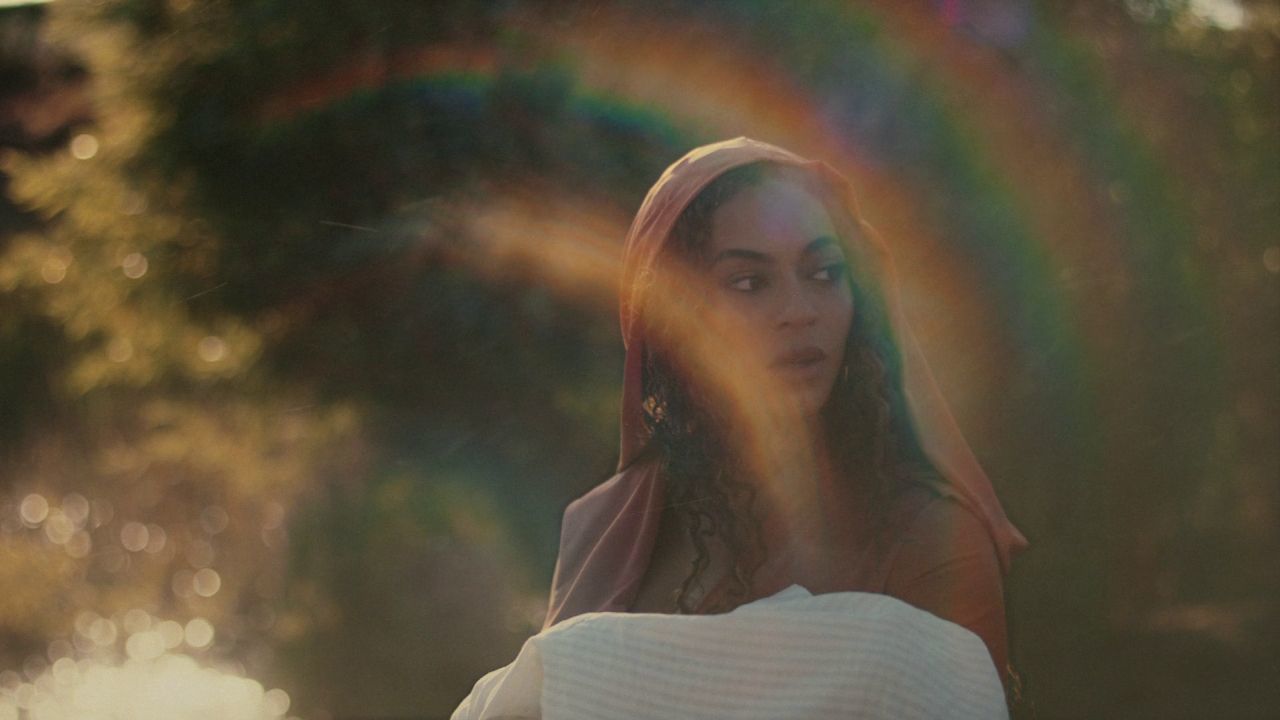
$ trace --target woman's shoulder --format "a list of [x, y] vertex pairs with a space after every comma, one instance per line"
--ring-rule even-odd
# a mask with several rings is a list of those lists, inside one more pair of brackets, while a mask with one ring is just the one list
[[945, 483], [931, 471], [916, 474], [903, 484], [891, 508], [891, 539], [885, 556], [888, 586], [898, 588], [922, 582], [933, 583], [951, 575], [967, 584], [975, 582], [997, 588], [1001, 587], [1003, 577], [995, 544], [984, 521], [954, 493], [948, 492]]
[[926, 479], [903, 492], [905, 522], [893, 543], [885, 580], [885, 593], [967, 628], [984, 640], [1002, 674], [1007, 660], [1007, 642], [1004, 616], [1003, 575], [995, 544], [984, 521], [955, 494]]
[[999, 565], [994, 543], [983, 520], [954, 493], [947, 491], [945, 482], [933, 469], [909, 468], [891, 505], [890, 513], [900, 555], [904, 551], [909, 558], [929, 564], [931, 560], [940, 563], [957, 556], [989, 558]]

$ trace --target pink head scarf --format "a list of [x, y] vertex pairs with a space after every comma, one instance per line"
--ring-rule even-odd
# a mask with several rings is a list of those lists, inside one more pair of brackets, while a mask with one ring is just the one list
[[650, 563], [666, 492], [656, 463], [638, 461], [648, 437], [643, 418], [642, 372], [646, 342], [642, 312], [649, 278], [681, 213], [706, 186], [729, 169], [762, 161], [807, 170], [819, 179], [843, 208], [831, 213], [846, 243], [865, 243], [862, 255], [875, 263], [893, 331], [902, 353], [904, 393], [920, 444], [942, 479], [936, 490], [959, 500], [985, 524], [1006, 573], [1014, 553], [1027, 547], [1027, 541], [1008, 520], [989, 481], [957, 425], [902, 311], [893, 259], [877, 233], [862, 219], [848, 181], [825, 163], [809, 160], [772, 145], [742, 137], [696, 148], [668, 168], [650, 190], [628, 231], [624, 251], [620, 314], [622, 333], [626, 349], [621, 426], [621, 450], [617, 474], [574, 502], [566, 510], [546, 627], [583, 612], [627, 610]]

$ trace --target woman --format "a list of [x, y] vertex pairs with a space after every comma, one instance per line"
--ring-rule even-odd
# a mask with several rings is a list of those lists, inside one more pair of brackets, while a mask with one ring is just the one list
[[1026, 542], [1008, 520], [942, 398], [901, 312], [891, 258], [870, 227], [861, 221], [847, 182], [830, 168], [767, 144], [740, 138], [695, 149], [668, 169], [648, 194], [629, 232], [625, 246], [621, 317], [626, 350], [619, 473], [567, 507], [546, 626], [582, 613], [600, 611], [704, 613], [725, 611], [799, 583], [811, 592], [860, 591], [887, 594], [972, 630], [984, 641], [1003, 677], [1008, 663], [1001, 573]]

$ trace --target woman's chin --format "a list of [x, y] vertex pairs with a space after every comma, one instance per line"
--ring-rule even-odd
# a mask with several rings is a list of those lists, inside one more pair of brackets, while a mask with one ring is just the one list
[[832, 384], [827, 377], [805, 378], [805, 382], [795, 384], [792, 399], [795, 408], [794, 412], [804, 419], [809, 420], [816, 420], [820, 418], [831, 396]]
[[785, 424], [789, 426], [800, 425], [811, 428], [821, 421], [830, 392], [823, 392], [824, 388], [808, 385], [786, 388], [786, 392], [780, 395], [773, 404], [773, 417], [785, 418]]

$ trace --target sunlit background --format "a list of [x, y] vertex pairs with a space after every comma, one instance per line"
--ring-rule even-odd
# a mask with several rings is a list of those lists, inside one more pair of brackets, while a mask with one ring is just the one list
[[1262, 0], [903, 1], [361, 2], [326, 0], [3, 0], [0, 16], [0, 719], [445, 717], [481, 674], [506, 663], [542, 620], [564, 503], [609, 475], [616, 458], [621, 362], [614, 295], [622, 236], [646, 189], [668, 163], [703, 142], [745, 134], [826, 159], [850, 178], [903, 268], [908, 311], [963, 424], [1013, 518], [1033, 543], [1008, 578], [1012, 658], [1024, 677], [1027, 716], [1043, 718], [1272, 718], [1280, 704], [1280, 4]]

